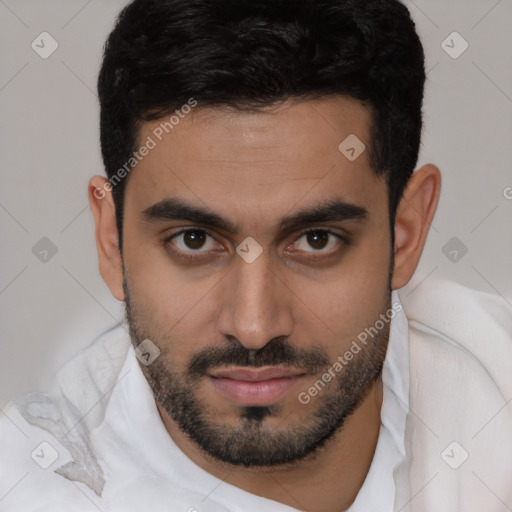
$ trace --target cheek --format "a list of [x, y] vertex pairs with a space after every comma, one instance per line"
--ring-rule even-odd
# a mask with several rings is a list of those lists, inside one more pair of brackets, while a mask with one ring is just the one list
[[141, 233], [137, 238], [139, 242], [135, 243], [135, 237], [127, 238], [124, 254], [125, 271], [128, 277], [131, 293], [136, 298], [139, 310], [149, 317], [162, 323], [168, 328], [185, 316], [208, 290], [208, 283], [201, 279], [191, 280], [189, 274], [180, 266], [173, 264], [170, 257], [157, 237], [151, 240], [145, 240]]
[[355, 247], [351, 253], [346, 255], [345, 261], [321, 280], [312, 281], [303, 289], [308, 290], [304, 298], [306, 303], [311, 309], [322, 321], [331, 336], [336, 336], [343, 340], [353, 337], [370, 325], [373, 325], [385, 308], [389, 298], [388, 282], [390, 261], [389, 239], [385, 236], [378, 240], [372, 239]]
[[[208, 294], [213, 285], [205, 280], [187, 280], [183, 271], [172, 265], [157, 251], [148, 249], [141, 251], [134, 249], [130, 251], [127, 243], [125, 261], [126, 280], [128, 282], [133, 313], [144, 335], [155, 341], [162, 350], [169, 350], [173, 365], [182, 366], [188, 359], [189, 352], [200, 347], [205, 340], [205, 324], [209, 319], [204, 307], [208, 302]], [[190, 340], [195, 340], [191, 348]]]

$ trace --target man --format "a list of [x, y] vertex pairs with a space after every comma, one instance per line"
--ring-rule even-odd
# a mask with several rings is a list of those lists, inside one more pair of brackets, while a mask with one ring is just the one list
[[419, 261], [440, 194], [440, 171], [429, 164], [415, 170], [421, 133], [421, 109], [425, 77], [423, 51], [407, 9], [396, 0], [245, 1], [135, 0], [123, 10], [106, 44], [98, 86], [101, 110], [101, 144], [108, 179], [96, 175], [88, 185], [101, 273], [115, 298], [125, 302], [127, 322], [104, 335], [61, 371], [53, 394], [31, 394], [14, 401], [1, 424], [2, 510], [309, 511], [504, 511], [512, 508], [511, 310], [497, 298], [449, 284], [425, 283], [402, 304], [397, 291], [409, 282]]

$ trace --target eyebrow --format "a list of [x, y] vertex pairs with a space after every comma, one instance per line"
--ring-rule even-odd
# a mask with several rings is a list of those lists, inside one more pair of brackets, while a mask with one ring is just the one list
[[[237, 225], [207, 208], [190, 204], [180, 199], [171, 197], [163, 199], [142, 211], [142, 218], [148, 222], [155, 222], [169, 220], [182, 220], [219, 229], [229, 233], [236, 234], [239, 230]], [[337, 221], [365, 221], [368, 217], [368, 210], [364, 207], [349, 203], [341, 199], [331, 199], [313, 207], [305, 209], [291, 215], [286, 216], [278, 223], [278, 231], [281, 233], [293, 231], [307, 225]]]

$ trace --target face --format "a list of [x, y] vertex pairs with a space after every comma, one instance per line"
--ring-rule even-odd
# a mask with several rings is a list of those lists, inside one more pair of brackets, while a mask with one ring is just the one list
[[[144, 123], [138, 140], [143, 144], [149, 136], [157, 143], [131, 173], [125, 190], [123, 240], [124, 287], [128, 321], [135, 346], [147, 338], [160, 349], [160, 356], [148, 366], [141, 365], [162, 413], [207, 454], [228, 463], [250, 466], [269, 466], [292, 462], [308, 456], [337, 433], [381, 373], [390, 328], [387, 322], [349, 361], [344, 356], [361, 333], [372, 326], [390, 307], [391, 242], [386, 181], [372, 173], [367, 149], [352, 162], [337, 147], [348, 135], [354, 134], [369, 147], [370, 112], [360, 103], [351, 99], [340, 99], [292, 103], [255, 113], [221, 109], [197, 109], [183, 118], [160, 142], [154, 134], [160, 122]], [[333, 379], [322, 378], [327, 372]]]

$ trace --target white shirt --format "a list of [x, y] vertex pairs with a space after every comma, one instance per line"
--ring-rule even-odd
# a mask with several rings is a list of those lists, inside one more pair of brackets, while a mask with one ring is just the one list
[[[424, 286], [424, 293], [404, 305], [407, 317], [400, 311], [392, 321], [388, 350], [383, 369], [384, 390], [379, 439], [370, 469], [350, 512], [482, 512], [505, 512], [512, 509], [512, 414], [506, 403], [512, 396], [512, 310], [496, 297], [481, 293], [465, 295], [469, 290], [453, 284]], [[290, 512], [297, 509], [248, 493], [224, 482], [198, 467], [176, 446], [159, 417], [151, 391], [139, 367], [125, 330], [121, 326], [104, 335], [62, 370], [57, 379], [61, 391], [50, 396], [39, 394], [23, 397], [5, 410], [0, 420], [0, 511], [77, 512], [97, 510], [104, 512], [157, 511], [211, 512]], [[440, 453], [452, 441], [458, 440], [471, 454], [461, 469], [449, 467], [460, 455], [459, 448], [448, 452], [450, 459]]]

